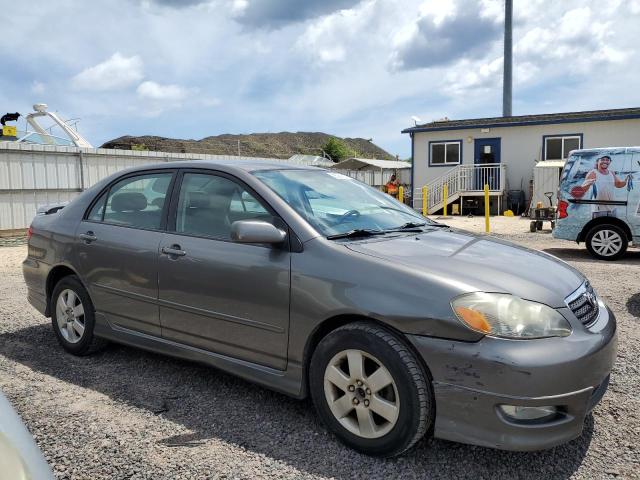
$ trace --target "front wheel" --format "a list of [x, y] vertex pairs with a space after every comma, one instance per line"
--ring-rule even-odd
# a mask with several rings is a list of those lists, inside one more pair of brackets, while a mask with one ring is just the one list
[[395, 456], [412, 447], [429, 429], [433, 423], [435, 414], [433, 394], [431, 384], [426, 373], [414, 355], [396, 335], [376, 325], [358, 322], [344, 326], [330, 333], [321, 341], [313, 355], [309, 372], [311, 395], [319, 415], [331, 431], [347, 445], [366, 454], [378, 456]]
[[616, 225], [610, 224], [603, 224], [595, 227], [589, 231], [586, 237], [586, 245], [587, 249], [591, 255], [598, 259], [605, 260], [616, 260], [622, 257], [626, 252], [628, 245], [628, 240], [624, 231]]

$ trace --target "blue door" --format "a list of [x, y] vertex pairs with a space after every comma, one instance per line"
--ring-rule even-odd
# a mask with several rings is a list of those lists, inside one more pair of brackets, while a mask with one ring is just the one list
[[474, 189], [483, 191], [485, 183], [489, 185], [490, 190], [500, 190], [500, 171], [498, 166], [490, 166], [501, 163], [501, 138], [476, 138], [474, 148], [474, 165], [484, 167], [476, 169]]

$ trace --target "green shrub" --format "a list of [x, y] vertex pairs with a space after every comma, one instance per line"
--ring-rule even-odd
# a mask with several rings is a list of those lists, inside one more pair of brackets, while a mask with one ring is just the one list
[[331, 158], [334, 162], [338, 162], [354, 156], [354, 151], [349, 148], [343, 141], [337, 138], [331, 137], [326, 143], [323, 147], [323, 149]]

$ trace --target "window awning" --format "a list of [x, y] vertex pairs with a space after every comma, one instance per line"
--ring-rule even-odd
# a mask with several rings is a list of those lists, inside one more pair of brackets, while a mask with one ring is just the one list
[[545, 161], [541, 161], [537, 163], [535, 167], [538, 168], [563, 168], [566, 162], [566, 160], [547, 160]]

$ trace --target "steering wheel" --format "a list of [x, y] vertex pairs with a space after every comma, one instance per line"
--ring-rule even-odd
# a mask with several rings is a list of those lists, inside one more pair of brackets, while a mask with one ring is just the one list
[[342, 214], [338, 219], [337, 224], [340, 224], [344, 222], [349, 218], [352, 217], [357, 218], [361, 215], [359, 211], [357, 210], [350, 210]]

